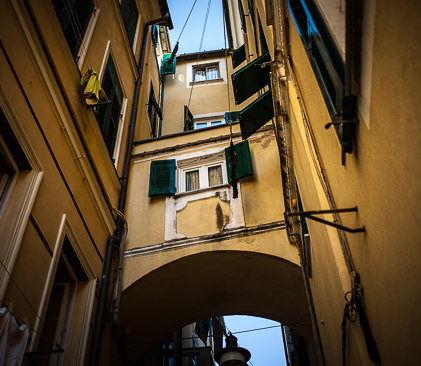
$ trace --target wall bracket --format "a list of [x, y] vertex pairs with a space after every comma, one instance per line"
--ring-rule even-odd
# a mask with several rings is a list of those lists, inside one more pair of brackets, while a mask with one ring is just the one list
[[285, 217], [290, 217], [303, 216], [308, 219], [328, 225], [347, 232], [353, 233], [364, 232], [366, 227], [358, 228], [354, 229], [346, 227], [337, 223], [328, 221], [312, 215], [331, 214], [335, 213], [358, 212], [357, 206], [352, 208], [338, 209], [326, 210], [304, 211], [284, 213]]

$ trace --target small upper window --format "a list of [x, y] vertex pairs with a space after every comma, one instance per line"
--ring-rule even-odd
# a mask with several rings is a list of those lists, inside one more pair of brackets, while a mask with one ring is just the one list
[[219, 67], [218, 65], [212, 65], [208, 66], [200, 66], [194, 67], [194, 82], [206, 81], [211, 80], [215, 80], [220, 78]]
[[120, 3], [121, 10], [129, 41], [133, 48], [133, 45], [136, 33], [139, 15], [139, 12], [135, 0], [121, 0], [121, 5]]
[[195, 122], [194, 125], [194, 129], [200, 129], [214, 126], [221, 125], [225, 123], [225, 121], [221, 120], [217, 120], [219, 121], [213, 121]]
[[52, 0], [57, 15], [59, 19], [68, 44], [74, 58], [76, 58], [84, 36], [87, 29], [92, 14], [95, 8], [93, 0], [71, 0], [67, 1], [57, 0]]

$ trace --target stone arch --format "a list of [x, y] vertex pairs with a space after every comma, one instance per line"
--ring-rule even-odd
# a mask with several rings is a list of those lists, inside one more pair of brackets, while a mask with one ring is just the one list
[[299, 266], [282, 258], [265, 254], [245, 251], [214, 251], [189, 255], [168, 263], [138, 279], [123, 292], [121, 302], [119, 324], [130, 328], [132, 346], [132, 360], [137, 358], [149, 347], [147, 341], [162, 339], [170, 333], [192, 322], [212, 316], [237, 314], [257, 316], [279, 321], [290, 325], [306, 338], [310, 340], [311, 334], [309, 313], [301, 271]]

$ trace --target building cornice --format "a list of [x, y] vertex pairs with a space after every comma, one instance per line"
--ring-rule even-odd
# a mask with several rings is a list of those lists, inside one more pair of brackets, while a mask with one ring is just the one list
[[150, 255], [160, 253], [167, 251], [189, 248], [189, 247], [208, 244], [248, 236], [266, 233], [285, 229], [285, 220], [267, 223], [249, 227], [241, 227], [228, 230], [224, 230], [215, 234], [199, 236], [198, 237], [177, 239], [166, 241], [161, 243], [143, 247], [135, 248], [124, 251], [124, 259], [128, 259], [146, 255]]

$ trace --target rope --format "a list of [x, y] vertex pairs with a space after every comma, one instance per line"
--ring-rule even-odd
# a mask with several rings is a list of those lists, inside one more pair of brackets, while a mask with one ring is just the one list
[[186, 26], [192, 12], [195, 5], [197, 1], [198, 0], [195, 0], [189, 14], [183, 27], [178, 38], [176, 43], [178, 43], [183, 32]]
[[[227, 74], [228, 72], [228, 66], [227, 55], [228, 51], [227, 46], [227, 31], [225, 19], [225, 14], [224, 14], [226, 10], [224, 8], [224, 11], [222, 15], [223, 19], [224, 35], [225, 56], [225, 63]], [[229, 86], [230, 84], [227, 80], [227, 87], [228, 107], [228, 112], [231, 113], [230, 102], [230, 97]], [[231, 142], [232, 140], [232, 119], [230, 119], [229, 121], [230, 137]]]

